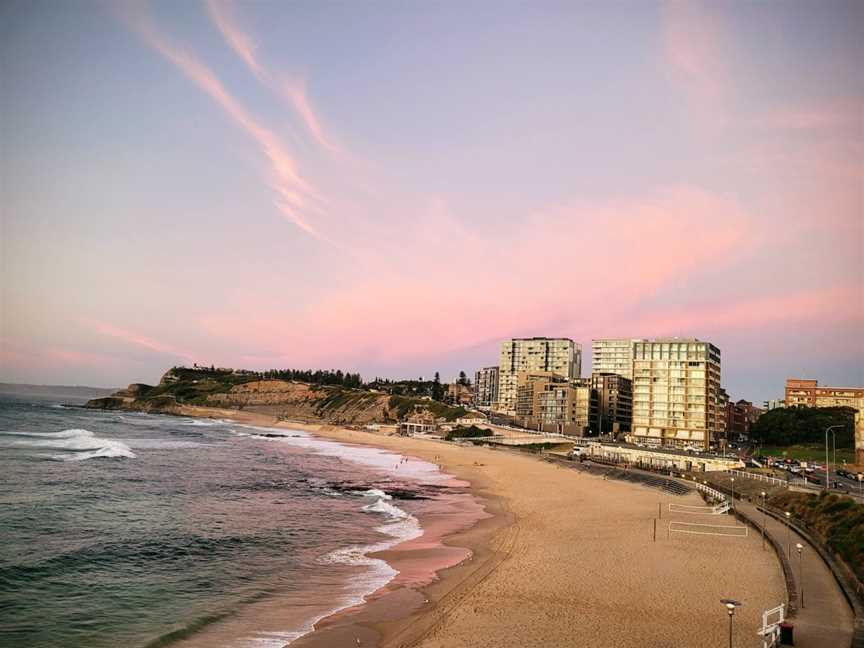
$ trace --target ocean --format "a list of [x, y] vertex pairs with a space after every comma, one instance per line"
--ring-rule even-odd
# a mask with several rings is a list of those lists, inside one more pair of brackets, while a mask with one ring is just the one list
[[367, 555], [421, 535], [412, 492], [447, 480], [434, 465], [372, 448], [339, 444], [298, 431], [247, 426], [229, 422], [136, 413], [93, 411], [64, 405], [51, 398], [0, 397], [0, 645], [21, 648], [208, 646], [275, 648], [309, 632], [316, 621], [334, 612], [357, 604], [397, 575], [388, 564]]

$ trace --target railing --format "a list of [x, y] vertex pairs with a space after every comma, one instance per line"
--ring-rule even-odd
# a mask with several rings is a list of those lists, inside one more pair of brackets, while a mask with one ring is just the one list
[[774, 648], [780, 645], [780, 626], [785, 620], [785, 605], [782, 604], [772, 609], [764, 611], [762, 618], [762, 628], [756, 633], [763, 638], [763, 648]]
[[762, 473], [754, 473], [732, 469], [730, 469], [724, 472], [732, 475], [769, 483], [773, 483], [780, 486], [787, 487], [790, 483], [785, 480], [761, 474]]
[[702, 483], [697, 481], [696, 484], [696, 488], [707, 495], [714, 500], [721, 502], [729, 502], [725, 494]]

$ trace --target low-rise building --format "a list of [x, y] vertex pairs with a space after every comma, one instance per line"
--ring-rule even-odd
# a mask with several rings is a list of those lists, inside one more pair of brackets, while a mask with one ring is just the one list
[[397, 434], [404, 436], [408, 436], [420, 433], [436, 433], [439, 429], [438, 422], [432, 413], [427, 410], [417, 410], [404, 420], [399, 422], [397, 426]]
[[585, 434], [589, 426], [591, 391], [590, 387], [585, 380], [572, 381], [552, 372], [524, 372], [518, 376], [516, 407], [517, 421], [523, 426], [543, 431], [578, 436]]

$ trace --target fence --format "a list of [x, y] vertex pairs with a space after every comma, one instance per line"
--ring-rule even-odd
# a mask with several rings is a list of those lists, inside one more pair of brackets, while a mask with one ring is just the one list
[[697, 489], [704, 493], [710, 498], [716, 501], [721, 502], [728, 502], [727, 496], [721, 492], [708, 486], [708, 485], [697, 481], [696, 486]]
[[768, 476], [758, 473], [754, 473], [732, 469], [725, 471], [729, 474], [754, 480], [761, 481], [784, 487], [788, 487], [789, 484], [786, 480]]

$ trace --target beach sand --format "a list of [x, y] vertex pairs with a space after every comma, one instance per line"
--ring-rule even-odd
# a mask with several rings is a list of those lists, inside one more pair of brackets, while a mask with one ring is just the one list
[[[342, 442], [372, 445], [440, 464], [443, 470], [471, 484], [470, 491], [484, 503], [489, 516], [470, 528], [449, 534], [445, 521], [420, 518], [427, 531], [423, 537], [379, 555], [403, 572], [442, 562], [441, 531], [444, 545], [467, 548], [474, 554], [460, 565], [441, 571], [434, 583], [418, 588], [397, 579], [366, 604], [319, 622], [315, 632], [292, 643], [292, 647], [347, 646], [415, 646], [430, 648], [534, 646], [669, 647], [728, 645], [728, 617], [720, 599], [733, 598], [743, 603], [734, 616], [734, 647], [762, 645], [756, 634], [763, 611], [786, 601], [779, 561], [771, 550], [762, 550], [760, 535], [751, 531], [747, 538], [676, 534], [667, 537], [668, 503], [703, 504], [695, 493], [683, 497], [558, 466], [530, 455], [324, 426], [281, 423], [277, 426], [305, 430]], [[733, 525], [733, 518], [672, 514], [672, 520]], [[244, 422], [273, 426], [274, 421], [247, 414]], [[659, 503], [662, 509], [655, 542], [651, 537]]]

